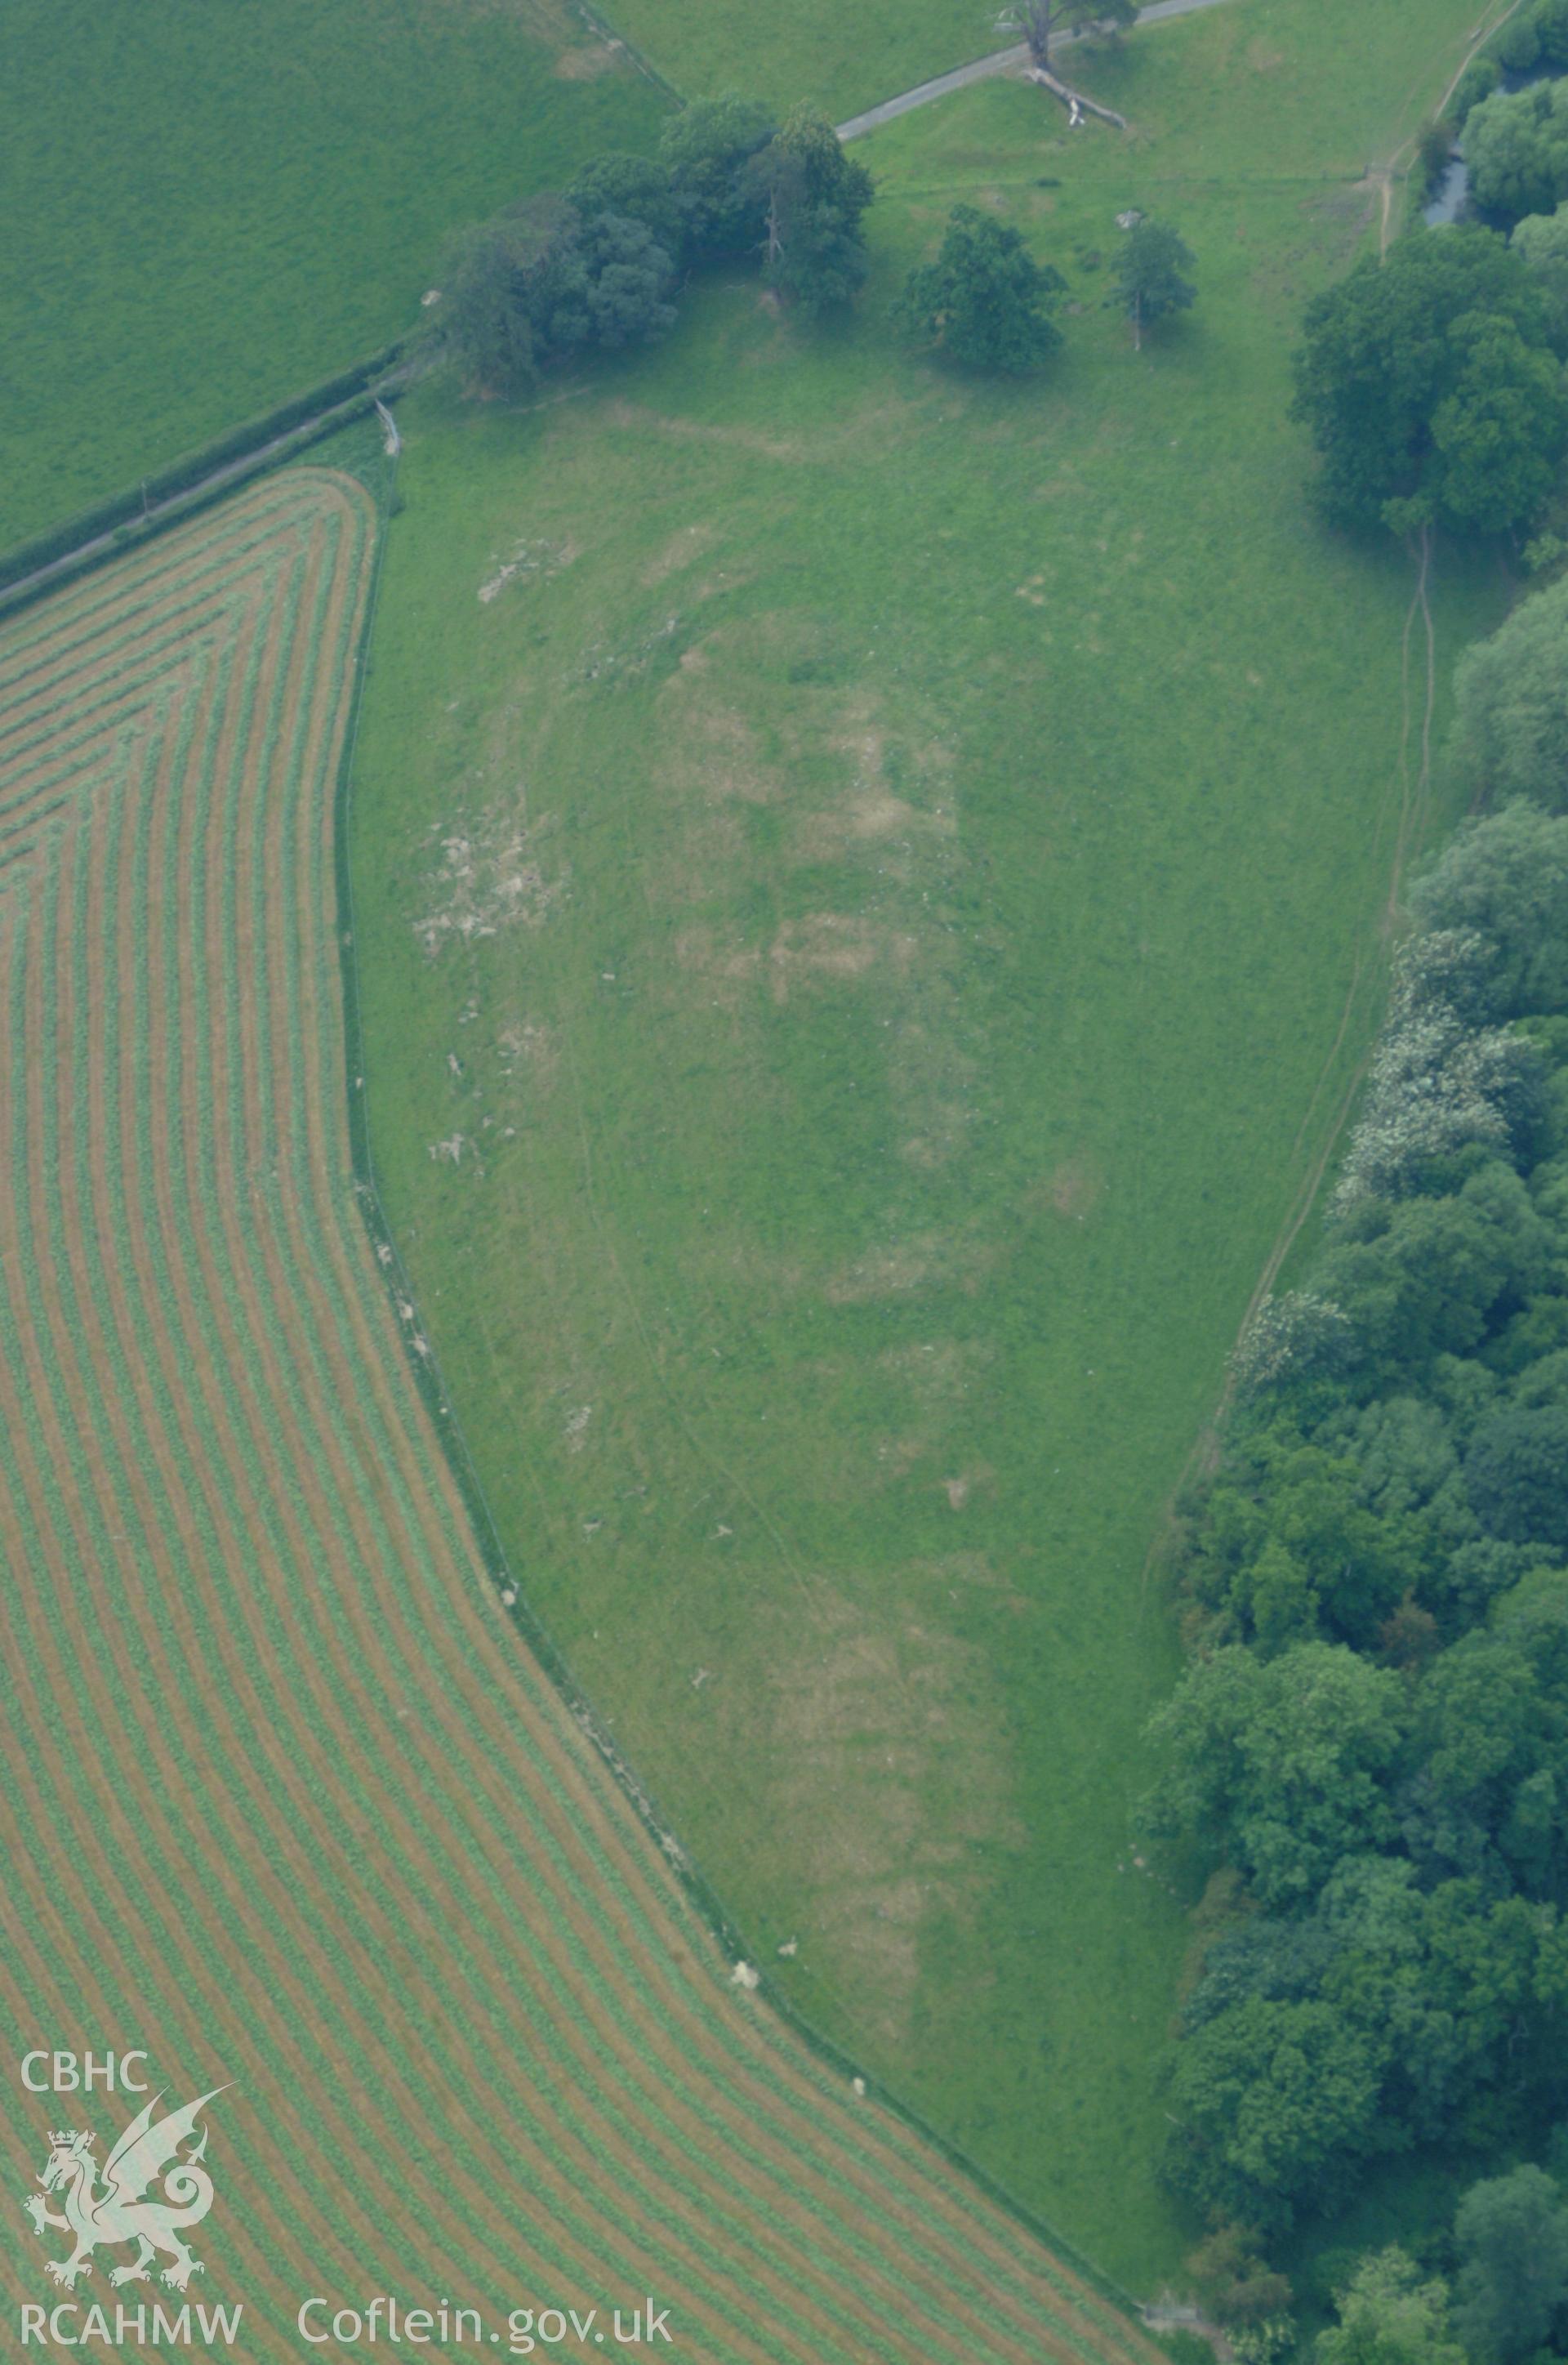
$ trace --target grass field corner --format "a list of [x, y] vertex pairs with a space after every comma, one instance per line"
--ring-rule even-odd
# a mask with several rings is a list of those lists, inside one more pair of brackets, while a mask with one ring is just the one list
[[0, 548], [28, 537], [375, 351], [414, 321], [449, 231], [568, 175], [579, 160], [602, 147], [651, 145], [668, 100], [588, 31], [568, 0], [342, 0], [213, 7], [165, 0], [106, 10], [92, 0], [12, 0], [0, 17], [0, 208], [18, 229], [0, 255], [0, 386], [6, 414]]

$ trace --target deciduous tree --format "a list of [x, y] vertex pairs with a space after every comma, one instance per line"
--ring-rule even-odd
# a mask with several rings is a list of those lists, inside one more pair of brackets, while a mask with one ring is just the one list
[[[1566, 577], [1524, 600], [1490, 637], [1473, 644], [1462, 655], [1455, 670], [1454, 759], [1482, 797], [1495, 805], [1521, 797], [1558, 813], [1568, 808], [1568, 580]], [[1568, 237], [1564, 238], [1563, 261], [1568, 270]]]
[[1201, 2202], [1268, 2231], [1290, 2225], [1298, 2201], [1310, 2191], [1320, 2203], [1344, 2189], [1348, 2168], [1376, 2149], [1378, 2100], [1386, 2040], [1351, 2024], [1338, 2009], [1323, 2001], [1276, 2001], [1257, 1995], [1188, 2036], [1178, 2050], [1170, 2092], [1185, 2130], [1173, 2163], [1177, 2178]]
[[543, 365], [578, 341], [586, 325], [585, 286], [577, 243], [578, 217], [558, 197], [537, 197], [469, 230], [454, 242], [443, 275], [442, 301], [434, 326], [442, 345], [471, 386], [489, 394], [515, 395], [527, 387]]
[[1514, 1016], [1524, 1011], [1568, 1011], [1568, 821], [1519, 803], [1462, 829], [1409, 893], [1411, 910], [1423, 926], [1473, 932], [1489, 947], [1491, 1001], [1498, 1015]]
[[539, 198], [472, 231], [459, 243], [447, 274], [439, 327], [442, 343], [471, 385], [487, 392], [516, 394], [545, 368], [590, 345], [609, 349], [657, 340], [673, 325], [676, 315], [670, 297], [676, 276], [674, 262], [643, 222], [601, 212], [585, 223], [575, 207], [557, 198]]
[[1475, 200], [1489, 212], [1513, 222], [1529, 215], [1550, 213], [1568, 193], [1568, 84], [1548, 79], [1514, 93], [1499, 89], [1473, 107], [1465, 122], [1465, 154]]
[[1131, 28], [1139, 14], [1137, 0], [1014, 0], [1004, 19], [1027, 43], [1036, 64], [1048, 66], [1051, 43], [1064, 34], [1103, 29], [1115, 34]]
[[1554, 1552], [1568, 1552], [1568, 1407], [1550, 1405], [1529, 1407], [1511, 1404], [1490, 1416], [1479, 1425], [1465, 1458], [1465, 1482], [1470, 1502], [1485, 1531], [1508, 1542], [1543, 1545]]
[[1568, 391], [1559, 358], [1543, 345], [1528, 343], [1514, 320], [1495, 312], [1477, 312], [1452, 321], [1449, 331], [1451, 368], [1449, 388], [1432, 411], [1429, 484], [1415, 499], [1414, 513], [1445, 514], [1460, 526], [1499, 534], [1533, 519], [1552, 488], [1568, 437]]
[[867, 167], [846, 153], [832, 124], [815, 108], [803, 103], [792, 109], [777, 134], [747, 166], [745, 179], [762, 202], [767, 273], [772, 286], [808, 313], [818, 314], [848, 301], [861, 286], [867, 272], [861, 219], [875, 193]]
[[1568, 334], [1568, 207], [1559, 207], [1554, 212], [1528, 215], [1516, 225], [1508, 240], [1512, 249], [1519, 254], [1544, 294], [1551, 308], [1555, 342], [1560, 349]]
[[1021, 375], [1040, 365], [1061, 342], [1055, 315], [1065, 291], [1065, 281], [1053, 267], [1036, 263], [1017, 229], [966, 205], [952, 212], [937, 259], [911, 273], [896, 312], [902, 325], [913, 337], [935, 344], [958, 362], [978, 368]]
[[682, 215], [688, 252], [694, 260], [711, 261], [754, 253], [760, 250], [766, 215], [766, 195], [747, 168], [775, 136], [776, 120], [765, 106], [733, 95], [689, 103], [666, 125], [659, 145], [659, 160], [666, 167]]
[[1319, 2335], [1313, 2350], [1314, 2365], [1466, 2365], [1465, 2353], [1450, 2325], [1448, 2286], [1439, 2278], [1423, 2279], [1413, 2261], [1401, 2250], [1391, 2247], [1364, 2259], [1337, 2303], [1338, 2322]]
[[586, 163], [567, 186], [566, 196], [586, 223], [606, 214], [642, 224], [675, 263], [681, 261], [686, 237], [687, 220], [667, 164], [663, 159], [610, 151]]
[[1395, 1827], [1385, 1779], [1400, 1751], [1407, 1721], [1400, 1678], [1340, 1645], [1313, 1642], [1296, 1645], [1266, 1663], [1239, 1646], [1225, 1649], [1189, 1668], [1170, 1703], [1155, 1720], [1150, 1732], [1166, 1756], [1166, 1775], [1155, 1799], [1155, 1821], [1223, 1849], [1263, 1902], [1283, 1904], [1309, 1899], [1342, 1855], [1386, 1841]]
[[1296, 357], [1294, 414], [1309, 427], [1322, 461], [1321, 499], [1332, 517], [1346, 523], [1383, 520], [1404, 530], [1424, 518], [1444, 517], [1462, 527], [1490, 531], [1522, 522], [1538, 504], [1568, 441], [1568, 419], [1549, 344], [1549, 307], [1520, 255], [1486, 230], [1467, 226], [1416, 232], [1395, 243], [1383, 263], [1369, 257], [1307, 307], [1305, 342]]
[[1193, 304], [1197, 291], [1184, 274], [1193, 269], [1194, 258], [1175, 229], [1146, 218], [1136, 224], [1125, 238], [1114, 274], [1115, 299], [1133, 323], [1135, 349], [1140, 348], [1144, 326]]
[[1481, 2182], [1470, 2188], [1456, 2214], [1454, 2234], [1462, 2263], [1455, 2292], [1455, 2318], [1471, 2355], [1489, 2365], [1510, 2365], [1544, 2344], [1559, 2310], [1568, 2303], [1568, 2208], [1555, 2181], [1538, 2167], [1523, 2166], [1507, 2176]]

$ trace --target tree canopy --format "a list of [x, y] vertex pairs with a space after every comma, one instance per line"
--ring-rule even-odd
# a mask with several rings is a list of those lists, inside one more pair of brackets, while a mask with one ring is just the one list
[[1277, 2226], [1289, 2222], [1292, 2202], [1305, 2190], [1327, 2197], [1333, 2182], [1345, 2190], [1348, 2168], [1376, 2149], [1381, 2060], [1377, 2040], [1326, 2001], [1273, 2000], [1256, 1994], [1189, 2035], [1178, 2051], [1170, 2090], [1184, 2128], [1176, 2154], [1179, 2179], [1202, 2202], [1249, 2224]]
[[1343, 1647], [1314, 1642], [1294, 1646], [1271, 1662], [1238, 1649], [1222, 1650], [1193, 1666], [1152, 1730], [1169, 1758], [1161, 1810], [1166, 1821], [1202, 1833], [1238, 1864], [1264, 1902], [1282, 1902], [1313, 1893], [1342, 1855], [1375, 1844], [1392, 1833], [1391, 1808], [1378, 1780], [1399, 1753], [1405, 1715], [1398, 1677]]
[[695, 260], [713, 261], [760, 252], [764, 235], [767, 195], [747, 169], [776, 135], [777, 123], [767, 107], [732, 94], [689, 103], [665, 127], [657, 151], [681, 211], [688, 251]]
[[584, 163], [564, 195], [542, 195], [466, 231], [448, 251], [441, 307], [420, 335], [454, 364], [474, 394], [517, 395], [546, 370], [583, 353], [654, 342], [676, 322], [676, 291], [683, 271], [741, 257], [765, 264], [772, 285], [811, 316], [853, 297], [867, 271], [860, 220], [874, 194], [870, 174], [845, 152], [830, 123], [812, 107], [797, 107], [780, 128], [767, 109], [730, 95], [686, 106], [666, 124], [656, 158], [611, 151]]
[[1477, 311], [1454, 319], [1450, 326], [1450, 368], [1448, 388], [1432, 411], [1429, 481], [1408, 504], [1412, 516], [1424, 519], [1442, 512], [1457, 524], [1498, 533], [1534, 518], [1552, 488], [1568, 439], [1568, 392], [1561, 362], [1546, 344], [1527, 342], [1516, 321], [1497, 312]]
[[490, 393], [517, 394], [546, 368], [588, 347], [607, 349], [658, 340], [674, 324], [675, 263], [644, 222], [604, 211], [586, 220], [574, 206], [558, 197], [540, 197], [468, 232], [453, 250], [438, 322], [442, 343], [472, 386]]
[[1455, 2290], [1455, 2322], [1471, 2355], [1491, 2365], [1509, 2365], [1540, 2348], [1551, 2331], [1554, 2318], [1568, 2301], [1568, 2204], [1555, 2181], [1540, 2168], [1528, 2164], [1501, 2178], [1483, 2181], [1471, 2188], [1457, 2212], [1453, 2232], [1462, 2264]]
[[1449, 2316], [1449, 2292], [1441, 2279], [1423, 2279], [1413, 2262], [1401, 2249], [1390, 2248], [1366, 2258], [1338, 2301], [1338, 2321], [1319, 2336], [1313, 2351], [1314, 2365], [1466, 2365], [1464, 2349], [1453, 2336]]
[[477, 225], [452, 244], [443, 269], [441, 309], [435, 327], [442, 347], [474, 390], [516, 396], [534, 380], [539, 365], [532, 323], [515, 293], [536, 245], [535, 234], [510, 217]]
[[1384, 521], [1401, 528], [1439, 518], [1464, 530], [1495, 532], [1527, 521], [1540, 505], [1568, 440], [1568, 404], [1550, 336], [1549, 306], [1520, 254], [1486, 229], [1462, 227], [1414, 232], [1395, 244], [1383, 263], [1369, 257], [1306, 308], [1304, 343], [1296, 357], [1294, 414], [1309, 427], [1322, 462], [1320, 494], [1329, 514], [1343, 523]]
[[[1551, 2116], [1568, 2117], [1568, 822], [1521, 801], [1462, 829], [1409, 893], [1415, 932], [1398, 958], [1387, 1022], [1316, 1255], [1297, 1291], [1262, 1313], [1240, 1357], [1220, 1467], [1205, 1486], [1180, 1567], [1188, 1670], [1150, 1730], [1163, 1770], [1144, 1821], [1217, 1867], [1170, 2061], [1171, 2180], [1234, 2236], [1213, 2240], [1249, 2290], [1269, 2280], [1254, 2246], [1347, 2199], [1372, 2163], [1423, 2146], [1527, 2150]], [[1568, 2290], [1556, 2267], [1564, 2202], [1543, 2171], [1490, 2180], [1461, 2214], [1451, 2329], [1441, 2285], [1387, 2255], [1363, 2263], [1315, 2365], [1454, 2365], [1457, 2342], [1477, 2365], [1513, 2365], [1548, 2338]], [[1518, 2259], [1551, 2264], [1534, 2282]]]
[[1131, 28], [1139, 14], [1138, 0], [1014, 0], [1001, 20], [1015, 28], [1027, 42], [1036, 63], [1047, 65], [1051, 43], [1063, 34], [1102, 30], [1114, 35]]
[[566, 199], [585, 222], [604, 214], [643, 224], [655, 241], [678, 263], [684, 258], [687, 242], [687, 216], [668, 166], [662, 159], [611, 151], [588, 162], [566, 189]]
[[1499, 88], [1471, 109], [1465, 123], [1465, 155], [1475, 201], [1487, 212], [1513, 223], [1527, 216], [1551, 213], [1568, 192], [1568, 83], [1547, 79], [1513, 93]]
[[1568, 1550], [1568, 1406], [1548, 1405], [1511, 1405], [1495, 1410], [1478, 1426], [1466, 1452], [1464, 1471], [1467, 1498], [1484, 1531], [1508, 1542], [1543, 1545], [1559, 1553]]
[[776, 289], [809, 314], [819, 314], [848, 301], [863, 283], [867, 270], [861, 218], [874, 197], [874, 185], [868, 169], [846, 153], [832, 124], [815, 107], [803, 104], [793, 107], [774, 138], [751, 159], [744, 177], [761, 203], [768, 278]]
[[911, 272], [898, 308], [898, 318], [906, 333], [940, 347], [955, 360], [971, 367], [1022, 375], [1040, 365], [1061, 342], [1055, 315], [1065, 292], [1065, 281], [1054, 268], [1036, 262], [1018, 230], [969, 206], [958, 206], [951, 213], [936, 261]]
[[1471, 112], [1500, 84], [1502, 71], [1495, 58], [1484, 50], [1471, 58], [1454, 88], [1450, 103], [1449, 119], [1457, 129], [1463, 129]]
[[1197, 290], [1184, 275], [1193, 268], [1193, 256], [1175, 229], [1145, 217], [1125, 237], [1114, 273], [1115, 298], [1134, 324], [1135, 343], [1140, 344], [1144, 325], [1193, 304]]
[[1461, 830], [1408, 892], [1411, 911], [1422, 930], [1462, 932], [1479, 938], [1488, 1003], [1498, 1016], [1512, 1018], [1528, 1012], [1568, 1012], [1568, 821], [1519, 803]]
[[1568, 206], [1561, 206], [1553, 212], [1529, 215], [1516, 224], [1509, 238], [1510, 248], [1520, 256], [1547, 302], [1554, 344], [1561, 350], [1568, 337]]
[[1456, 761], [1491, 803], [1523, 798], [1557, 813], [1568, 808], [1568, 580], [1565, 577], [1523, 601], [1493, 635], [1464, 651], [1456, 667], [1453, 751]]

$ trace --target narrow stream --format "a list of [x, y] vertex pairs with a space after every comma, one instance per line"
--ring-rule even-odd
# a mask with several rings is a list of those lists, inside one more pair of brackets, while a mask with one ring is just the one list
[[1440, 226], [1453, 223], [1460, 219], [1469, 201], [1469, 171], [1462, 155], [1457, 151], [1452, 153], [1422, 211], [1423, 221], [1429, 226]]
[[[1469, 170], [1460, 149], [1456, 147], [1422, 209], [1422, 219], [1428, 226], [1442, 226], [1470, 218]], [[1499, 90], [1511, 94], [1543, 80], [1559, 78], [1551, 67], [1538, 67], [1523, 73], [1504, 73], [1498, 85]]]

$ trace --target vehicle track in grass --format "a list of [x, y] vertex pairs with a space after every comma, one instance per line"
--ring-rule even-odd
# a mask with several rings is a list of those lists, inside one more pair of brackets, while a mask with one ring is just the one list
[[[1405, 873], [1409, 855], [1429, 819], [1437, 669], [1435, 629], [1428, 593], [1434, 540], [1428, 527], [1412, 548], [1416, 579], [1403, 630], [1401, 646], [1401, 733], [1397, 757], [1394, 840], [1387, 893], [1381, 909], [1357, 937], [1350, 978], [1335, 1037], [1319, 1072], [1296, 1137], [1295, 1154], [1300, 1155], [1309, 1141], [1314, 1113], [1338, 1064], [1364, 986], [1385, 977], [1389, 946], [1397, 928]], [[1341, 1091], [1331, 1119], [1304, 1173], [1269, 1251], [1237, 1331], [1237, 1348], [1271, 1290], [1313, 1211], [1366, 1079], [1375, 1048], [1370, 1040]], [[1200, 1432], [1171, 1490], [1143, 1563], [1142, 1591], [1146, 1599], [1151, 1576], [1171, 1558], [1179, 1541], [1178, 1505], [1191, 1486], [1217, 1471], [1222, 1452], [1222, 1426], [1234, 1396], [1234, 1375], [1228, 1372], [1213, 1414]], [[1410, 653], [1417, 616], [1422, 620], [1425, 659], [1417, 771], [1412, 779], [1410, 762], [1413, 723]], [[1378, 812], [1378, 835], [1381, 839], [1388, 807]]]
[[[1428, 593], [1433, 548], [1431, 529], [1425, 526], [1412, 550], [1416, 580], [1403, 631], [1401, 652], [1402, 726], [1398, 759], [1399, 793], [1395, 844], [1387, 897], [1376, 925], [1377, 938], [1384, 947], [1396, 928], [1406, 867], [1411, 848], [1429, 819], [1432, 757], [1431, 738], [1437, 688], [1435, 631]], [[1370, 1044], [1345, 1086], [1324, 1139], [1312, 1158], [1276, 1235], [1238, 1328], [1238, 1345], [1271, 1290], [1313, 1210], [1364, 1082], [1373, 1050]], [[1153, 1573], [1171, 1557], [1178, 1537], [1177, 1506], [1189, 1487], [1218, 1467], [1221, 1426], [1232, 1398], [1233, 1384], [1228, 1374], [1214, 1412], [1197, 1438], [1167, 1501], [1145, 1558], [1142, 1581], [1145, 1597]], [[1311, 1094], [1297, 1138], [1297, 1155], [1305, 1146], [1319, 1099], [1336, 1069], [1366, 977], [1370, 949], [1365, 936], [1359, 941], [1338, 1031]], [[1433, 113], [1441, 115], [1469, 63], [1516, 12], [1524, 0], [1493, 0], [1467, 43]], [[1409, 770], [1411, 730], [1410, 645], [1417, 615], [1422, 619], [1426, 657], [1418, 774], [1413, 784]], [[1385, 258], [1393, 233], [1393, 192], [1399, 163], [1415, 143], [1412, 134], [1383, 165], [1368, 168], [1379, 198], [1378, 254]], [[1401, 113], [1406, 116], [1428, 85], [1424, 73], [1411, 86]]]

